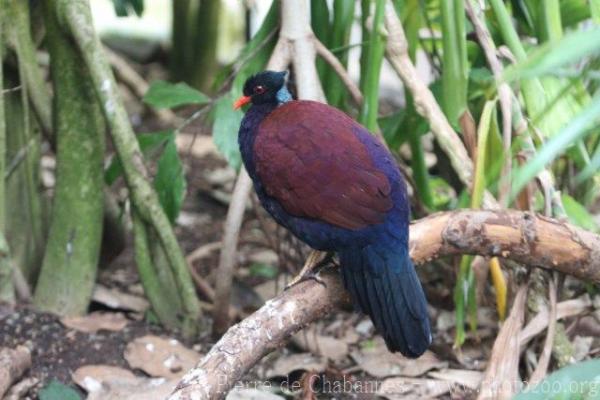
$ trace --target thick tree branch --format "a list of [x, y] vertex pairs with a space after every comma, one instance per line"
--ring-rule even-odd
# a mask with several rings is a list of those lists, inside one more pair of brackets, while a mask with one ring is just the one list
[[[600, 236], [558, 221], [529, 213], [508, 211], [467, 211], [440, 213], [414, 222], [410, 228], [410, 243], [411, 257], [418, 264], [440, 257], [458, 254], [474, 254], [505, 257], [526, 265], [543, 267], [556, 270], [593, 282], [600, 282]], [[329, 272], [320, 276], [327, 286], [311, 281], [303, 282], [269, 301], [259, 310], [229, 330], [201, 361], [198, 366], [189, 372], [178, 385], [170, 400], [213, 399], [223, 398], [229, 389], [257, 362], [266, 354], [285, 345], [292, 335], [310, 323], [324, 316], [347, 299], [338, 274]]]

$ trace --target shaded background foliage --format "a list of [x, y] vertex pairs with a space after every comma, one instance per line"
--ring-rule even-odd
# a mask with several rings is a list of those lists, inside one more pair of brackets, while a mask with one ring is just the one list
[[[102, 96], [115, 82], [93, 64], [107, 62], [86, 54], [104, 54], [95, 37], [86, 39], [68, 19], [89, 17], [88, 2], [0, 0], [2, 68], [0, 72], [0, 179], [0, 299], [15, 302], [15, 289], [26, 297], [27, 288], [33, 288], [35, 306], [61, 314], [82, 314], [87, 310], [101, 254], [120, 252], [125, 232], [134, 231], [136, 260], [143, 287], [153, 306], [153, 316], [168, 327], [183, 329], [189, 336], [204, 328], [188, 271], [173, 233], [186, 193], [185, 168], [176, 144], [179, 132], [200, 119], [211, 130], [214, 143], [233, 170], [241, 166], [236, 133], [243, 114], [230, 107], [248, 76], [264, 68], [278, 38], [279, 2], [274, 0], [257, 23], [255, 10], [243, 7], [232, 13], [221, 0], [172, 0], [171, 43], [128, 52], [137, 42], [106, 35], [105, 44], [134, 57], [145, 57], [169, 66], [165, 79], [153, 79], [141, 97], [150, 114], [172, 116], [174, 110], [185, 117], [171, 120], [169, 128], [134, 134], [119, 102]], [[392, 73], [385, 55], [388, 37], [384, 25], [385, 0], [311, 0], [311, 21], [314, 34], [355, 79], [365, 100], [357, 104], [333, 67], [320, 58], [316, 66], [328, 102], [352, 115], [373, 132], [380, 133], [401, 164], [411, 184], [414, 217], [420, 217], [436, 211], [483, 207], [486, 190], [498, 200], [501, 206], [535, 211], [568, 221], [590, 231], [599, 232], [600, 196], [600, 0], [527, 0], [471, 2], [480, 15], [503, 71], [493, 71], [463, 0], [397, 0], [393, 3], [406, 32], [411, 60], [416, 63], [456, 134], [463, 142], [475, 166], [472, 188], [464, 184], [452, 166], [447, 153], [434, 139], [428, 122]], [[477, 326], [478, 290], [493, 290], [499, 320], [504, 319], [518, 277], [502, 260], [463, 256], [455, 263], [454, 303], [457, 324], [455, 342], [458, 347]], [[116, 16], [142, 17], [150, 5], [142, 0], [112, 0]], [[43, 156], [56, 162], [56, 184], [49, 190], [39, 181]], [[278, 270], [256, 265], [251, 273], [273, 279]], [[507, 102], [499, 90], [503, 84], [509, 88], [509, 120], [505, 119]], [[581, 290], [596, 294], [597, 286], [585, 283]], [[290, 71], [290, 86], [294, 91], [295, 71]], [[220, 52], [235, 54], [224, 61]], [[540, 280], [551, 279], [540, 271]], [[44, 76], [49, 63], [51, 75]], [[152, 182], [147, 188], [139, 182]]]

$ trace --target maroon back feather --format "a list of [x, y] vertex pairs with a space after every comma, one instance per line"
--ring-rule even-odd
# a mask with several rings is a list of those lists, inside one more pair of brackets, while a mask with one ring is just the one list
[[364, 128], [341, 111], [321, 103], [310, 101], [290, 101], [277, 108], [260, 124], [254, 145], [256, 171], [268, 194], [280, 202], [283, 208], [291, 215], [316, 219], [347, 229], [359, 229], [366, 226], [383, 222], [386, 214], [393, 206], [390, 196], [390, 183], [386, 175], [375, 167], [365, 145], [358, 138], [354, 132]]

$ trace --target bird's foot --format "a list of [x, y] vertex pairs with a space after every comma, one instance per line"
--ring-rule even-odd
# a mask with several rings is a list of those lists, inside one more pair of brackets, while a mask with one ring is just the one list
[[333, 253], [325, 253], [318, 251], [312, 251], [308, 257], [300, 273], [288, 284], [284, 290], [287, 290], [298, 284], [309, 280], [313, 280], [327, 288], [326, 284], [318, 275], [320, 270], [332, 261], [333, 257]]

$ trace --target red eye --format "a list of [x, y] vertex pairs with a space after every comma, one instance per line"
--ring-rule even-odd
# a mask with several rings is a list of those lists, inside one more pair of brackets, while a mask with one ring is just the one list
[[258, 85], [260, 86], [255, 86], [253, 90], [254, 94], [261, 95], [259, 94], [263, 94], [266, 90], [264, 86]]

